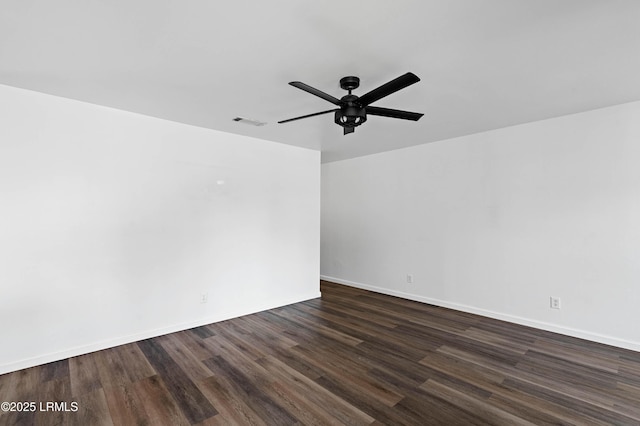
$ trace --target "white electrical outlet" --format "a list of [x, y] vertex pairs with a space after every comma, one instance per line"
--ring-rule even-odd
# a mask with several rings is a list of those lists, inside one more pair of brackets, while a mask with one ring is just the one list
[[412, 274], [407, 274], [406, 277], [406, 282], [411, 284], [412, 283], [414, 282], [414, 279]]
[[201, 303], [207, 303], [208, 301], [208, 293], [202, 293], [201, 296]]
[[553, 309], [560, 309], [561, 307], [561, 301], [559, 297], [550, 297], [550, 308]]

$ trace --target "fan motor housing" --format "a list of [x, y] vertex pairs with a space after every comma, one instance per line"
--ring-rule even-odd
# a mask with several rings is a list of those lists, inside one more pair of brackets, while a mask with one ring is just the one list
[[[335, 112], [335, 123], [343, 127], [356, 127], [362, 124], [367, 120], [365, 108], [354, 102], [349, 102], [344, 106], [340, 110]], [[346, 97], [350, 95], [344, 96]]]

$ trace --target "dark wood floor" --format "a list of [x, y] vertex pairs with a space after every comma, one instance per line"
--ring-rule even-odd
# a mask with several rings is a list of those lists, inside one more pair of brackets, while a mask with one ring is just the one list
[[0, 412], [0, 425], [60, 424], [85, 425], [210, 425], [253, 424], [260, 425], [321, 424], [453, 425], [460, 424], [640, 424], [640, 353], [619, 349], [460, 312], [322, 282], [322, 298], [89, 354], [0, 376], [0, 401], [54, 401], [78, 404], [77, 412]]

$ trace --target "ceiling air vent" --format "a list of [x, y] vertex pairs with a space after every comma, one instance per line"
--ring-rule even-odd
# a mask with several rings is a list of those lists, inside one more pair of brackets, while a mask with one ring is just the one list
[[237, 117], [233, 118], [233, 122], [234, 121], [249, 125], [258, 126], [256, 127], [263, 126], [268, 123], [252, 119], [241, 117]]

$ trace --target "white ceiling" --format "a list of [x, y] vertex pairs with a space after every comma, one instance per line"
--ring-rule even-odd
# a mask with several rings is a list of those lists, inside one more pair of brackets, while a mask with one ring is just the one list
[[[247, 0], [225, 1], [197, 0], [0, 0], [0, 83], [181, 122], [322, 151], [323, 162], [339, 160], [632, 101], [640, 100], [640, 0], [603, 0], [323, 0]], [[410, 70], [423, 80], [378, 102], [374, 105], [426, 113], [418, 123], [373, 116], [352, 135], [344, 136], [329, 114], [280, 125], [276, 121], [332, 108], [329, 103], [286, 84], [297, 79], [340, 98], [345, 93], [337, 83], [342, 76], [355, 75], [361, 77], [360, 95]], [[231, 121], [237, 115], [268, 122], [264, 127], [253, 127]]]

